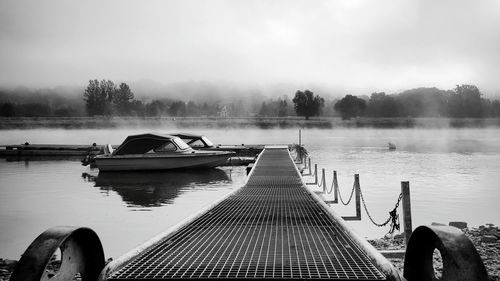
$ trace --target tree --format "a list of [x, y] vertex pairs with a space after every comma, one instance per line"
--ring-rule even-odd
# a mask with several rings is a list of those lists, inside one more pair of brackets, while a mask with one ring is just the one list
[[266, 117], [270, 116], [270, 112], [269, 108], [266, 103], [267, 102], [262, 102], [261, 109], [260, 107], [259, 114], [257, 114], [261, 117]]
[[467, 117], [480, 118], [484, 116], [483, 98], [482, 100], [480, 90], [476, 86], [472, 85], [465, 85], [457, 85], [450, 97], [448, 104], [448, 112], [451, 117], [460, 118]]
[[279, 105], [278, 116], [281, 117], [287, 116], [288, 108], [287, 101], [285, 100], [279, 100]]
[[398, 112], [400, 117], [438, 117], [447, 115], [446, 108], [450, 91], [446, 90], [441, 90], [437, 88], [421, 88], [423, 87], [404, 91], [396, 96], [395, 97], [398, 107]]
[[129, 86], [125, 83], [121, 83], [115, 94], [113, 96], [113, 104], [115, 111], [118, 115], [127, 115], [131, 113], [133, 98], [134, 100], [134, 95]]
[[16, 115], [15, 111], [14, 106], [12, 103], [8, 102], [7, 103], [3, 103], [0, 107], [0, 116], [5, 117], [13, 117]]
[[108, 80], [101, 80], [100, 82], [96, 79], [94, 80], [90, 80], [88, 85], [84, 92], [84, 100], [86, 103], [86, 108], [87, 114], [91, 116], [98, 115], [111, 115], [112, 111], [112, 103], [114, 95], [116, 91], [116, 86], [112, 81]]
[[321, 112], [321, 109], [324, 105], [324, 99], [319, 96], [320, 95], [314, 96], [313, 92], [306, 90], [303, 92], [299, 90], [296, 93], [293, 99], [295, 111], [298, 116], [304, 116], [307, 121], [311, 116], [319, 116]]
[[357, 96], [350, 95], [346, 95], [346, 96], [334, 104], [334, 109], [341, 114], [342, 119], [349, 119], [352, 117], [360, 116], [363, 115], [364, 111], [366, 108], [366, 101], [357, 97]]
[[164, 114], [166, 110], [167, 106], [165, 103], [159, 100], [154, 100], [149, 103], [145, 105], [145, 114], [148, 116], [160, 116]]
[[385, 91], [380, 93], [372, 93], [368, 105], [368, 115], [374, 117], [397, 117], [399, 114], [399, 110], [398, 105], [394, 97], [385, 94]]
[[170, 106], [168, 110], [169, 115], [172, 116], [186, 116], [186, 104], [182, 101], [174, 101]]
[[188, 101], [188, 102], [186, 106], [186, 112], [187, 116], [198, 116], [200, 115], [200, 111], [198, 106], [197, 105], [194, 101]]
[[491, 116], [496, 117], [500, 117], [500, 101], [498, 100], [494, 100], [492, 103], [492, 111]]

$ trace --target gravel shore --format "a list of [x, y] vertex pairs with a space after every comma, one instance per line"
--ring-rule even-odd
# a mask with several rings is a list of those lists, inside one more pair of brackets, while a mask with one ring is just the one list
[[[491, 224], [469, 229], [466, 227], [462, 229], [465, 234], [473, 243], [481, 257], [486, 268], [490, 280], [500, 281], [500, 228]], [[405, 250], [404, 235], [397, 235], [392, 238], [384, 238], [372, 240], [368, 240], [377, 250]], [[442, 261], [438, 251], [436, 251], [437, 255], [434, 255], [434, 266], [436, 274], [439, 278], [442, 272]], [[404, 266], [404, 257], [400, 258], [391, 258], [389, 259], [397, 269], [403, 272]]]

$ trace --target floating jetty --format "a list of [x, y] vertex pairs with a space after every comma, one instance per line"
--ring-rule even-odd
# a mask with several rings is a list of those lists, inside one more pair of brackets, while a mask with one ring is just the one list
[[34, 144], [24, 143], [26, 144], [12, 145], [0, 145], [0, 156], [77, 156], [96, 155], [104, 153], [104, 145], [99, 145], [95, 144], [89, 145], [76, 145], [54, 144]]
[[364, 239], [353, 232], [346, 222], [313, 192], [307, 188], [287, 146], [266, 146], [248, 175], [246, 184], [189, 219], [159, 235], [104, 266], [104, 255], [97, 235], [88, 228], [55, 227], [44, 232], [31, 244], [17, 265], [10, 281], [40, 279], [55, 249], [60, 248], [63, 256], [60, 274], [71, 277], [78, 273], [85, 280], [158, 280], [203, 279], [250, 280], [287, 279], [304, 280], [316, 279], [339, 280], [433, 280], [432, 257], [433, 249], [437, 248], [444, 253], [443, 280], [487, 280], [487, 273], [476, 251], [460, 230], [443, 227], [420, 227], [415, 230], [407, 247], [404, 276]]

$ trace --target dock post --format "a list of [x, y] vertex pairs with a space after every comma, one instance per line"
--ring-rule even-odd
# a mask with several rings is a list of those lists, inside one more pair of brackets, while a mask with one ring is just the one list
[[337, 172], [335, 171], [333, 171], [333, 185], [334, 191], [333, 189], [334, 195], [334, 199], [332, 203], [338, 204], [338, 187], [337, 176]]
[[342, 218], [346, 221], [361, 220], [361, 206], [360, 189], [359, 178], [359, 174], [355, 174], [354, 176], [355, 178], [354, 182], [354, 186], [356, 210], [356, 215], [354, 216], [342, 216]]
[[410, 189], [409, 182], [407, 181], [403, 181], [405, 182], [401, 182], [401, 186], [403, 215], [404, 230], [405, 236], [405, 241], [407, 245], [412, 233], [412, 227], [411, 210]]
[[298, 151], [300, 162], [298, 162], [302, 164], [303, 162], [302, 151], [301, 136], [301, 129], [299, 129], [299, 146]]
[[360, 189], [359, 174], [355, 174], [355, 190], [356, 216], [360, 221], [361, 219], [361, 208]]
[[[315, 164], [314, 167], [314, 180], [315, 178], [314, 182], [308, 183], [305, 184], [307, 185], [318, 185], [318, 177], [317, 168], [317, 164]], [[309, 174], [310, 175], [311, 175], [310, 171]], [[310, 165], [309, 168], [311, 167]]]
[[299, 129], [299, 146], [301, 146], [301, 129]]
[[314, 171], [315, 169], [314, 173], [315, 177], [315, 182], [313, 183], [318, 184], [318, 179], [317, 168], [317, 164], [315, 164], [315, 166]]
[[308, 160], [309, 174], [310, 176], [312, 174], [312, 170], [310, 169], [312, 169], [311, 166], [311, 159], [309, 156]]
[[327, 192], [326, 183], [325, 174], [325, 170], [323, 167], [322, 172], [322, 177], [323, 193], [326, 194]]

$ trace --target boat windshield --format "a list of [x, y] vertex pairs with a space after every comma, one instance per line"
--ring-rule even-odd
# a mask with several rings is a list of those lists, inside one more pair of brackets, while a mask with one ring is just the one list
[[177, 148], [172, 142], [166, 142], [166, 143], [150, 151], [151, 152], [174, 152], [178, 149]]
[[183, 141], [179, 138], [177, 137], [173, 138], [172, 137], [172, 141], [181, 149], [179, 150], [185, 150], [190, 148], [190, 146], [188, 145]]
[[211, 147], [215, 145], [209, 140], [209, 139], [204, 136], [203, 135], [202, 140], [205, 142], [206, 146]]

